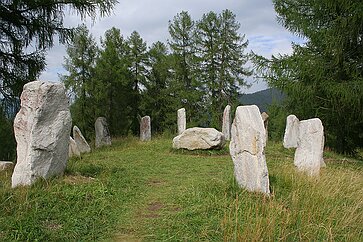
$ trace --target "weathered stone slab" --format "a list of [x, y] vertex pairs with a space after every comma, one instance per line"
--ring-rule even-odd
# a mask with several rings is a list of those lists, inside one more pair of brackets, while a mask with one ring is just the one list
[[312, 119], [300, 121], [298, 141], [297, 148], [295, 152], [294, 163], [299, 170], [304, 171], [313, 176], [319, 174], [320, 168], [321, 166], [325, 166], [323, 159], [324, 139], [324, 135], [323, 126], [321, 120], [317, 118]]
[[140, 140], [143, 141], [150, 141], [151, 139], [151, 123], [150, 118], [149, 116], [145, 116], [141, 118], [140, 125]]
[[95, 143], [96, 148], [98, 148], [104, 146], [110, 146], [111, 144], [111, 138], [108, 126], [107, 121], [105, 117], [99, 117], [96, 119], [95, 126], [95, 132], [96, 136]]
[[14, 129], [17, 146], [17, 162], [12, 177], [12, 188], [21, 185], [31, 185], [38, 177], [47, 178], [57, 175], [62, 175], [65, 169], [67, 163], [69, 147], [69, 136], [71, 129], [71, 115], [69, 109], [69, 105], [65, 90], [64, 85], [60, 83], [53, 83], [40, 81], [36, 81], [25, 84], [21, 96], [21, 107], [14, 120]]
[[91, 149], [88, 143], [82, 134], [80, 130], [77, 126], [74, 126], [73, 129], [73, 138], [77, 146], [80, 153], [87, 153], [91, 152]]
[[72, 137], [70, 137], [69, 146], [69, 156], [68, 154], [69, 158], [70, 158], [74, 156], [80, 157], [81, 154], [79, 149], [75, 141]]
[[266, 142], [268, 141], [268, 123], [269, 115], [265, 112], [264, 111], [261, 115], [263, 122], [265, 130]]
[[224, 110], [223, 114], [222, 131], [223, 135], [224, 133], [225, 139], [226, 140], [230, 140], [231, 124], [231, 115], [230, 110], [231, 112], [231, 106], [229, 105], [227, 105]]
[[176, 136], [173, 140], [173, 148], [178, 149], [186, 149], [191, 150], [204, 149], [221, 149], [225, 143], [224, 134], [213, 128], [203, 128], [195, 127], [191, 128], [185, 130], [181, 135]]
[[299, 119], [294, 115], [289, 115], [286, 120], [286, 125], [284, 137], [283, 142], [283, 146], [286, 148], [297, 148], [298, 144], [299, 130]]
[[0, 161], [0, 171], [7, 170], [7, 169], [11, 169], [13, 167], [14, 163], [9, 161]]
[[250, 106], [241, 106], [237, 107], [234, 120], [232, 124], [231, 133], [230, 152], [234, 165], [234, 173], [238, 184], [250, 191], [262, 192], [268, 194], [270, 193], [269, 186], [269, 179], [268, 172], [264, 150], [266, 142], [265, 134], [265, 130], [260, 112], [256, 105], [252, 105]]
[[186, 129], [186, 113], [185, 108], [182, 108], [177, 110], [177, 121], [178, 131], [178, 135], [179, 135], [185, 131]]

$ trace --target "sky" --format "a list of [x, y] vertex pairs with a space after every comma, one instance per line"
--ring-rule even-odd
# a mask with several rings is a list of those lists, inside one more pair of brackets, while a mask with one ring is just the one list
[[[199, 20], [203, 14], [212, 11], [219, 13], [226, 9], [231, 10], [236, 16], [237, 21], [241, 24], [240, 30], [240, 34], [245, 36], [249, 43], [246, 53], [252, 50], [256, 53], [263, 56], [268, 57], [279, 54], [288, 54], [292, 53], [291, 42], [301, 43], [300, 39], [290, 33], [277, 23], [276, 18], [276, 14], [273, 8], [272, 0], [119, 0], [111, 15], [103, 18], [96, 18], [95, 22], [89, 19], [81, 20], [80, 17], [71, 12], [65, 12], [65, 25], [75, 27], [83, 23], [85, 23], [94, 37], [99, 41], [105, 31], [113, 27], [119, 28], [124, 37], [128, 37], [135, 29], [149, 46], [156, 41], [160, 41], [166, 43], [169, 37], [168, 28], [169, 20], [172, 20], [174, 16], [182, 11], [188, 11], [193, 20]], [[65, 74], [67, 73], [62, 66], [66, 52], [65, 46], [57, 44], [48, 52], [46, 59], [47, 66], [39, 78], [40, 80], [55, 81], [59, 81], [59, 74]], [[255, 79], [251, 77], [247, 80], [252, 85], [249, 89], [243, 88], [242, 92], [247, 93], [251, 93], [268, 88], [264, 81]]]

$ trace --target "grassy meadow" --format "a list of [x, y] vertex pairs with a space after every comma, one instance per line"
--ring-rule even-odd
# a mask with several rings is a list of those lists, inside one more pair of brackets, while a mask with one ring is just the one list
[[247, 192], [236, 185], [233, 174], [233, 163], [229, 155], [227, 147], [221, 151], [176, 151], [171, 149], [171, 137], [156, 137], [150, 142], [144, 143], [133, 137], [114, 140], [113, 145], [70, 160], [64, 176], [47, 180], [40, 180], [30, 187], [22, 187], [11, 189], [11, 170], [0, 171], [0, 241], [189, 241], [300, 241], [363, 241], [363, 161], [337, 155], [331, 152], [325, 152], [326, 168], [322, 169], [319, 178], [312, 178], [296, 171], [293, 165], [294, 150], [284, 149], [281, 143], [269, 142], [266, 151], [272, 193], [270, 198], [261, 194]]

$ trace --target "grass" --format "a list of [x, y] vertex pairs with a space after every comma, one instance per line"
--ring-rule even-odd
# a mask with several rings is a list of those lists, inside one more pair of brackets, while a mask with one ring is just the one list
[[158, 137], [144, 144], [135, 138], [126, 138], [115, 140], [112, 147], [104, 148], [83, 156], [82, 159], [71, 159], [64, 176], [45, 181], [40, 180], [30, 187], [10, 188], [11, 171], [0, 171], [0, 241], [87, 241], [91, 240], [114, 241], [239, 241], [281, 240], [286, 241], [306, 240], [363, 241], [363, 161], [343, 157], [330, 152], [325, 153], [326, 168], [322, 169], [319, 179], [308, 177], [296, 171], [293, 165], [293, 151], [284, 149], [280, 143], [269, 142], [266, 151], [272, 194], [269, 198], [261, 194], [247, 192], [236, 185], [233, 175], [233, 164], [227, 148], [221, 151], [200, 151], [192, 152], [171, 150], [171, 138]]

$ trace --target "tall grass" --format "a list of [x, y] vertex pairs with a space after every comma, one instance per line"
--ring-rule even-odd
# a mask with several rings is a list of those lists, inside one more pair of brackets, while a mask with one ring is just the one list
[[363, 219], [363, 161], [342, 157], [329, 152], [324, 155], [328, 167], [321, 170], [320, 178], [312, 178], [296, 171], [293, 165], [293, 151], [284, 149], [280, 143], [269, 143], [266, 151], [272, 195], [268, 197], [258, 193], [250, 193], [238, 187], [233, 176], [233, 164], [227, 149], [217, 152], [197, 152], [177, 151], [171, 150], [171, 139], [160, 137], [144, 144], [135, 138], [127, 138], [116, 140], [112, 147], [100, 149], [79, 159], [70, 160], [65, 176], [46, 181], [40, 180], [31, 187], [10, 188], [11, 171], [0, 172], [0, 240], [5, 241], [77, 241], [81, 240], [148, 241], [184, 241], [207, 240], [212, 241], [315, 240], [363, 241], [362, 223]]

